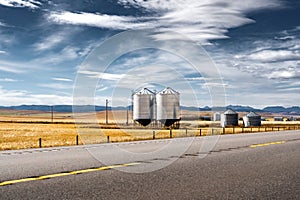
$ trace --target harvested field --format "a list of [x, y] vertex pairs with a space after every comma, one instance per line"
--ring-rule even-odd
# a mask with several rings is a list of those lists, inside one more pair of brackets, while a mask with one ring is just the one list
[[[49, 117], [49, 113], [45, 113], [33, 111], [11, 112], [2, 110], [0, 113], [0, 150], [34, 148], [38, 148], [40, 144], [39, 141], [40, 137], [42, 147], [48, 147], [86, 144], [90, 144], [110, 142], [119, 142], [139, 140], [144, 140], [177, 137], [186, 137], [225, 134], [250, 133], [255, 132], [276, 131], [300, 129], [300, 121], [285, 122], [265, 121], [262, 122], [262, 127], [257, 127], [243, 128], [241, 121], [238, 127], [229, 127], [225, 129], [219, 127], [219, 122], [203, 121], [187, 119], [180, 122], [180, 129], [169, 130], [158, 125], [143, 127], [133, 123], [130, 119], [127, 126], [127, 120], [126, 111], [119, 111], [109, 112], [109, 124], [105, 125], [105, 115], [103, 111], [96, 114], [96, 123], [92, 123], [95, 116], [89, 113], [80, 113], [75, 121], [71, 113], [55, 113], [53, 121]], [[195, 116], [195, 112], [189, 116]], [[189, 112], [184, 113], [187, 116]], [[205, 113], [207, 116], [209, 113]]]

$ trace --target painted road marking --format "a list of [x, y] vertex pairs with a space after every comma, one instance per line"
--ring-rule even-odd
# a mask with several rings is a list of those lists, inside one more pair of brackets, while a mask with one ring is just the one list
[[[118, 165], [105, 166], [97, 168], [94, 168], [79, 170], [68, 172], [54, 174], [46, 175], [41, 176], [32, 178], [25, 178], [21, 179], [13, 180], [8, 181], [0, 182], [0, 186], [2, 186], [14, 184], [23, 182], [27, 182], [39, 180], [43, 180], [58, 177], [65, 176], [74, 175], [92, 172], [97, 171], [105, 170], [122, 167], [132, 166], [142, 164], [138, 162], [133, 162], [135, 163], [118, 164]], [[274, 145], [286, 143], [286, 141], [279, 141], [275, 142], [272, 142], [259, 144], [255, 144], [248, 146], [252, 148], [261, 147], [272, 145]]]
[[115, 165], [99, 167], [100, 168], [95, 168], [80, 170], [68, 172], [53, 174], [45, 175], [37, 177], [31, 178], [25, 178], [21, 179], [13, 180], [8, 181], [0, 182], [0, 186], [4, 186], [18, 183], [34, 181], [41, 180], [43, 180], [57, 177], [73, 175], [87, 173], [97, 171], [106, 170], [115, 168], [132, 166], [142, 164], [137, 162], [136, 162], [134, 163], [130, 163]]
[[286, 143], [286, 141], [280, 141], [276, 142], [272, 142], [259, 144], [250, 145], [251, 148], [262, 147], [272, 145], [274, 145]]

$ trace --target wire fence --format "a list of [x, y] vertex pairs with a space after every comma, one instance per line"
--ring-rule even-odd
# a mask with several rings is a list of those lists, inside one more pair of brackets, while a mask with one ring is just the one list
[[[76, 145], [90, 144], [101, 143], [126, 142], [130, 141], [147, 140], [151, 140], [172, 138], [193, 137], [197, 137], [215, 135], [235, 134], [248, 133], [268, 132], [281, 131], [296, 130], [300, 130], [299, 124], [294, 126], [270, 126], [248, 127], [238, 127], [212, 128], [186, 129], [175, 129], [163, 130], [157, 129], [149, 130], [142, 130], [136, 129], [135, 132], [143, 131], [143, 134], [137, 135], [134, 134], [125, 136], [101, 135], [96, 139], [97, 135], [77, 135], [72, 139], [66, 140], [59, 142], [56, 140], [57, 145], [53, 145], [53, 141], [50, 139], [45, 139], [44, 141], [42, 137], [38, 138], [36, 145], [33, 145], [29, 148], [38, 148], [55, 146]], [[129, 133], [133, 129], [128, 129]]]

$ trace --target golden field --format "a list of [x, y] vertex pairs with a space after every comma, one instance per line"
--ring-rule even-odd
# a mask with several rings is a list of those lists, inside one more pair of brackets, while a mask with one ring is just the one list
[[[50, 147], [59, 146], [76, 145], [76, 136], [79, 144], [88, 144], [103, 143], [107, 142], [109, 136], [109, 142], [116, 142], [153, 139], [153, 131], [155, 131], [155, 138], [170, 138], [170, 130], [159, 127], [150, 126], [146, 128], [133, 124], [130, 119], [127, 126], [127, 115], [126, 111], [119, 111], [109, 112], [109, 125], [105, 125], [105, 112], [100, 112], [95, 115], [88, 113], [79, 113], [74, 120], [72, 113], [54, 113], [53, 123], [52, 124], [51, 113], [46, 113], [35, 111], [9, 111], [2, 110], [0, 113], [0, 150], [34, 148], [39, 148], [39, 137], [42, 141], [42, 147]], [[215, 122], [194, 120], [181, 120], [180, 129], [172, 130], [172, 137], [200, 136], [200, 130], [202, 136], [206, 135], [219, 134], [248, 133], [253, 132], [266, 131], [291, 130], [300, 128], [300, 121], [288, 122], [272, 122], [264, 121], [262, 127], [245, 128], [239, 127], [222, 129], [218, 127], [219, 123]], [[189, 118], [197, 117], [199, 113], [186, 111], [183, 114]], [[201, 115], [208, 115], [211, 113], [201, 113]], [[130, 112], [128, 118], [131, 119]]]

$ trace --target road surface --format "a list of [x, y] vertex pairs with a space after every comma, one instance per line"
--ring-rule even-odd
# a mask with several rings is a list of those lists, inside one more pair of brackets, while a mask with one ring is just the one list
[[[65, 147], [47, 148], [0, 152], [0, 199], [299, 199], [300, 193], [300, 131], [286, 131], [281, 132], [255, 133], [202, 137], [120, 143]], [[182, 144], [190, 144], [181, 155], [179, 150], [184, 149]], [[123, 156], [122, 152], [127, 152]]]

